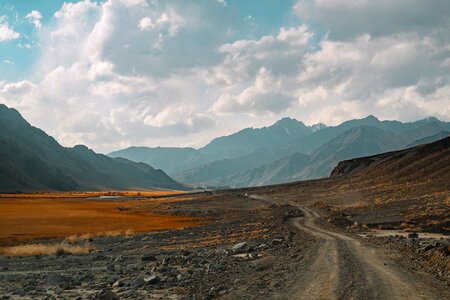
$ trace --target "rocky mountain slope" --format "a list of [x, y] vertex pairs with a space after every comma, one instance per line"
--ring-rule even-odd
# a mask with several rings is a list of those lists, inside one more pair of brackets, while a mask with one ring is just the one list
[[137, 162], [143, 162], [163, 170], [169, 174], [176, 174], [188, 169], [194, 168], [212, 161], [213, 159], [193, 148], [161, 147], [149, 148], [151, 147], [131, 147], [120, 150], [109, 153], [108, 156], [115, 158], [120, 157], [128, 159]]
[[340, 162], [333, 170], [331, 174], [332, 177], [341, 176], [351, 176], [355, 177], [359, 180], [365, 179], [369, 180], [383, 181], [383, 182], [400, 179], [404, 181], [413, 180], [417, 181], [420, 175], [420, 181], [434, 180], [432, 181], [442, 181], [447, 188], [450, 184], [450, 136], [446, 138], [427, 144], [417, 146], [412, 148], [370, 156], [353, 159]]
[[[285, 118], [270, 126], [257, 129], [247, 128], [229, 136], [219, 137], [201, 149], [183, 148], [135, 148], [122, 150], [109, 155], [120, 156], [136, 161], [142, 161], [164, 167], [171, 176], [181, 182], [197, 185], [216, 187], [233, 186], [231, 187], [257, 186], [298, 180], [319, 178], [328, 176], [337, 163], [342, 160], [406, 148], [415, 143], [430, 142], [440, 138], [442, 134], [450, 130], [450, 123], [441, 121], [435, 118], [429, 118], [413, 122], [405, 123], [397, 121], [381, 121], [372, 115], [365, 118], [347, 121], [337, 126], [327, 127], [320, 124], [309, 127], [294, 119]], [[144, 155], [143, 153], [158, 153], [158, 155]], [[180, 155], [174, 157], [175, 151]], [[306, 154], [308, 159], [303, 158]]]
[[0, 191], [20, 191], [53, 190], [59, 191], [78, 190], [133, 189], [147, 189], [156, 188], [181, 189], [185, 187], [175, 181], [161, 170], [157, 170], [147, 164], [134, 162], [121, 158], [114, 159], [104, 155], [97, 154], [85, 146], [79, 145], [72, 148], [66, 148], [62, 146], [54, 139], [43, 131], [30, 125], [16, 110], [0, 105]]

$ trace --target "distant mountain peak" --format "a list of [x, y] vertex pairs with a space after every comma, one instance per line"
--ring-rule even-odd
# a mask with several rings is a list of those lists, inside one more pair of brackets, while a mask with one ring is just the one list
[[431, 122], [437, 122], [439, 121], [436, 117], [432, 116], [430, 116], [426, 118], [425, 117], [424, 121]]
[[306, 127], [303, 122], [299, 121], [294, 118], [287, 117], [283, 117], [283, 118], [277, 121], [273, 126], [297, 126], [299, 125], [303, 127]]
[[318, 124], [314, 124], [309, 127], [311, 128], [313, 132], [316, 132], [325, 128], [327, 128], [327, 125], [326, 125], [322, 123], [316, 123]]
[[370, 115], [368, 116], [362, 119], [365, 119], [363, 120], [374, 121], [380, 121], [378, 118], [373, 115]]

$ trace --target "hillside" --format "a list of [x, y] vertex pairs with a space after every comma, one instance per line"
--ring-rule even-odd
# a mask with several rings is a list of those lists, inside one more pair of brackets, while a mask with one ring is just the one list
[[347, 159], [381, 153], [402, 148], [406, 141], [403, 137], [390, 131], [383, 130], [379, 128], [370, 126], [360, 126], [349, 129], [323, 145], [312, 154], [310, 163], [305, 169], [296, 176], [296, 180], [327, 177], [338, 162]]
[[450, 132], [448, 131], [441, 131], [441, 132], [419, 139], [407, 145], [408, 149], [410, 147], [414, 147], [419, 145], [431, 143], [444, 138], [450, 136]]
[[147, 147], [130, 147], [125, 149], [120, 150], [109, 153], [108, 156], [115, 158], [120, 157], [128, 159], [137, 162], [143, 162], [163, 170], [172, 176], [187, 169], [193, 168], [211, 161], [212, 159], [194, 148], [158, 147], [153, 148]]
[[122, 158], [114, 159], [94, 152], [85, 146], [79, 145], [72, 148], [66, 148], [62, 146], [54, 139], [41, 130], [30, 125], [16, 110], [0, 105], [0, 191], [24, 191], [47, 190], [65, 191], [72, 190], [147, 189], [157, 188], [180, 189], [185, 188], [163, 172], [143, 163], [137, 163]]
[[260, 128], [247, 128], [231, 135], [217, 138], [213, 140], [204, 147], [198, 150], [207, 155], [216, 157], [218, 159], [233, 158], [247, 155], [258, 149], [271, 147], [275, 145], [278, 147], [289, 143], [313, 133], [322, 130], [324, 126], [323, 124], [317, 124], [310, 127], [307, 126], [303, 123], [291, 118], [283, 118], [271, 126]]
[[371, 180], [381, 182], [400, 181], [417, 181], [426, 182], [430, 180], [435, 182], [440, 180], [448, 189], [450, 186], [450, 137], [447, 137], [429, 144], [421, 145], [412, 148], [370, 156], [353, 159], [340, 162], [332, 171], [331, 176], [334, 177], [350, 176], [359, 180]]

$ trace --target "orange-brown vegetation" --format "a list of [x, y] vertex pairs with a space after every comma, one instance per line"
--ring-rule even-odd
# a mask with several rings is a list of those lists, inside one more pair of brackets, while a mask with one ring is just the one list
[[12, 257], [40, 256], [56, 255], [65, 254], [81, 254], [88, 253], [95, 250], [95, 248], [89, 244], [79, 245], [69, 245], [62, 243], [56, 244], [32, 244], [22, 245], [0, 248], [0, 253], [7, 256]]
[[140, 197], [138, 196], [147, 197], [164, 196], [187, 193], [183, 191], [171, 190], [150, 190], [148, 191], [124, 191], [82, 192], [47, 192], [25, 193], [0, 193], [0, 198], [42, 198], [46, 199], [61, 198], [90, 198], [104, 196], [113, 196], [136, 197]]
[[[39, 197], [34, 194], [29, 194], [22, 198], [16, 197], [0, 198], [0, 246], [16, 245], [21, 242], [44, 238], [68, 238], [68, 240], [88, 240], [93, 237], [100, 236], [128, 235], [132, 233], [166, 230], [198, 225], [205, 222], [203, 219], [180, 216], [166, 215], [154, 212], [155, 209], [164, 203], [169, 203], [175, 201], [169, 198], [134, 200], [113, 199], [103, 200], [80, 199], [84, 197], [73, 197], [74, 194], [50, 194], [46, 193], [44, 197]], [[176, 201], [189, 201], [188, 197], [181, 198], [177, 197]], [[135, 192], [126, 192], [130, 195]]]

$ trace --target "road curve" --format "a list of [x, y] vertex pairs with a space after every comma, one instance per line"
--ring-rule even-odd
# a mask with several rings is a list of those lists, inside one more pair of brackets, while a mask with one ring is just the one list
[[[319, 213], [313, 209], [308, 207], [291, 203], [291, 205], [296, 206], [303, 212], [304, 216], [299, 218], [293, 218], [289, 227], [296, 228], [300, 233], [306, 233], [317, 238], [319, 242], [313, 259], [305, 270], [300, 270], [298, 282], [288, 294], [286, 298], [297, 299], [381, 299], [385, 300], [394, 299], [446, 299], [432, 294], [434, 290], [420, 280], [390, 264], [384, 259], [381, 251], [363, 244], [360, 240], [343, 233], [332, 230], [320, 225], [318, 221], [320, 217]], [[280, 203], [265, 196], [259, 195], [245, 195], [250, 198], [270, 203]]]
[[427, 294], [427, 288], [420, 282], [416, 282], [392, 266], [388, 266], [377, 251], [364, 245], [357, 239], [341, 233], [333, 231], [319, 225], [315, 221], [320, 217], [318, 213], [312, 209], [304, 206], [298, 206], [304, 213], [304, 218], [296, 218], [292, 220], [293, 225], [300, 231], [313, 235], [321, 241], [315, 260], [308, 269], [302, 280], [290, 295], [294, 299], [426, 299], [435, 299], [432, 295]]

